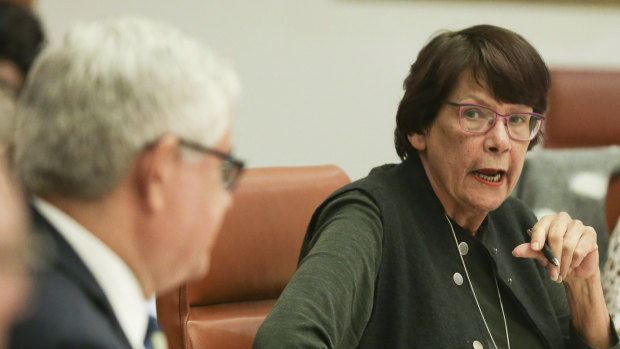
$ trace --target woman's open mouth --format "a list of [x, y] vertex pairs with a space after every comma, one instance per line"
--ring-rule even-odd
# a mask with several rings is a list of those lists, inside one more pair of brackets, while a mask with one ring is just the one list
[[474, 178], [486, 184], [500, 185], [503, 181], [505, 177], [505, 171], [501, 170], [489, 169], [480, 169], [482, 170], [473, 171]]

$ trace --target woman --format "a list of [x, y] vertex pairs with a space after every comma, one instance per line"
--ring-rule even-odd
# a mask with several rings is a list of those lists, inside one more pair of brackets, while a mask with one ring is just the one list
[[[340, 189], [318, 208], [310, 224], [302, 249], [298, 270], [258, 332], [254, 348], [307, 347], [324, 348], [608, 348], [618, 342], [612, 330], [601, 287], [595, 231], [564, 213], [538, 220], [521, 202], [509, 196], [519, 177], [527, 150], [539, 141], [550, 81], [548, 70], [536, 50], [519, 35], [499, 27], [483, 25], [437, 35], [423, 48], [404, 83], [405, 93], [398, 110], [394, 144], [403, 163], [375, 168], [368, 177]], [[540, 251], [546, 241], [559, 260], [560, 267], [553, 266]], [[531, 243], [526, 231], [532, 229]]]

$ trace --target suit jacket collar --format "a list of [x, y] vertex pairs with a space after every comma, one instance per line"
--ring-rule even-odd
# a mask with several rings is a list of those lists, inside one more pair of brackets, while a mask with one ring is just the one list
[[124, 339], [128, 347], [130, 347], [129, 342], [105, 294], [91, 273], [70, 245], [57, 230], [33, 205], [30, 206], [32, 221], [32, 226], [34, 233], [51, 242], [54, 249], [53, 258], [48, 268], [55, 268], [61, 273], [66, 274], [67, 278], [75, 281], [78, 285], [102, 313], [111, 322], [119, 337]]

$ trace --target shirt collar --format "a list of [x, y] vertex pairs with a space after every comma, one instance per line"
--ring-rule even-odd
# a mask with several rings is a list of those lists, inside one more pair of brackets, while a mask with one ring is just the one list
[[144, 348], [144, 339], [148, 322], [147, 301], [144, 297], [139, 282], [127, 264], [112, 250], [98, 238], [87, 230], [71, 217], [42, 198], [34, 197], [33, 204], [48, 221], [52, 224], [75, 251], [82, 261], [92, 274], [106, 296], [125, 334], [133, 348]]

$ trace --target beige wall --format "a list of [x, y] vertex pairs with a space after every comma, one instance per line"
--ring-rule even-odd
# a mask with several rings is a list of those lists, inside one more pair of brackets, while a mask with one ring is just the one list
[[237, 152], [253, 166], [297, 165], [333, 163], [344, 168], [352, 178], [359, 178], [375, 165], [397, 160], [392, 144], [395, 110], [402, 94], [401, 85], [409, 66], [424, 43], [437, 29], [457, 29], [480, 23], [501, 25], [519, 32], [534, 44], [552, 67], [564, 66], [620, 68], [620, 7], [539, 5], [530, 2], [524, 3], [417, 1], [283, 0], [38, 0], [38, 9], [53, 42], [75, 21], [122, 13], [136, 13], [169, 21], [207, 42], [232, 61], [240, 72], [244, 88], [235, 119]]

